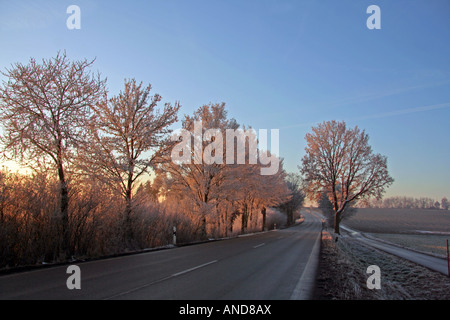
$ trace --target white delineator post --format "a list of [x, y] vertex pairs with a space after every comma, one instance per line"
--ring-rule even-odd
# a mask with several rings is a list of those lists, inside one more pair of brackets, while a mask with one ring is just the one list
[[176, 226], [174, 226], [173, 229], [173, 245], [176, 245]]

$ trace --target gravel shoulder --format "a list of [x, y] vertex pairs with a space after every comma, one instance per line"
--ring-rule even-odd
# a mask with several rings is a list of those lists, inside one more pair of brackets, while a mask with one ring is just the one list
[[[332, 236], [333, 232], [325, 228], [322, 234], [319, 267], [314, 295], [314, 300], [450, 300], [450, 278], [439, 273], [406, 260], [367, 246], [350, 237], [340, 236], [339, 241], [335, 242]], [[366, 283], [369, 276], [366, 272], [369, 265], [376, 265], [380, 267], [381, 273], [381, 289], [368, 289]]]

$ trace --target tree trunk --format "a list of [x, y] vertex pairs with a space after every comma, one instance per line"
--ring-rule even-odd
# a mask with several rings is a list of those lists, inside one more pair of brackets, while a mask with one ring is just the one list
[[203, 240], [207, 239], [206, 221], [206, 217], [205, 214], [203, 214], [201, 220], [201, 239]]
[[248, 223], [248, 214], [247, 205], [245, 205], [242, 213], [241, 226], [241, 233], [244, 234], [246, 232]]
[[129, 164], [127, 183], [125, 193], [125, 200], [126, 204], [124, 221], [124, 239], [126, 246], [130, 246], [134, 236], [132, 225], [132, 198], [133, 178], [134, 166], [132, 161], [130, 161]]
[[233, 225], [237, 215], [239, 214], [235, 211], [234, 211], [230, 213], [230, 217], [228, 221], [228, 230], [231, 235], [233, 231]]
[[294, 221], [293, 220], [293, 211], [290, 207], [287, 211], [287, 224], [288, 226], [292, 225]]
[[334, 227], [334, 232], [339, 235], [340, 235], [340, 230], [339, 226], [341, 214], [341, 212], [337, 211], [339, 212], [335, 212]]
[[126, 190], [125, 198], [126, 204], [124, 220], [124, 239], [127, 246], [129, 243], [133, 238], [132, 221], [131, 223], [132, 208], [131, 187]]
[[266, 229], [266, 207], [264, 207], [261, 209], [261, 213], [263, 216], [262, 227], [262, 231], [265, 231]]
[[68, 205], [68, 190], [63, 167], [62, 162], [59, 158], [57, 165], [58, 169], [58, 173], [60, 185], [60, 214], [62, 233], [62, 237], [61, 250], [63, 255], [67, 258], [71, 256], [70, 247], [70, 237], [69, 228]]

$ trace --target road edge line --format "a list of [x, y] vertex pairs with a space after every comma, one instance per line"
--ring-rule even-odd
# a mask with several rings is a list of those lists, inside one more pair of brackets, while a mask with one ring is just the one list
[[313, 296], [313, 292], [315, 287], [317, 271], [319, 263], [319, 257], [321, 242], [321, 236], [322, 232], [319, 232], [316, 240], [313, 247], [304, 270], [298, 282], [291, 295], [290, 300], [309, 300]]

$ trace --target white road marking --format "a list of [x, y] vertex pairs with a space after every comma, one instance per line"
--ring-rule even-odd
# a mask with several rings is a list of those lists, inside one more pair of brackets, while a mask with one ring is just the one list
[[304, 266], [303, 272], [294, 289], [291, 295], [290, 300], [307, 300], [311, 298], [311, 294], [313, 290], [315, 282], [315, 277], [316, 271], [318, 267], [319, 261], [318, 257], [320, 249], [321, 237], [321, 233], [318, 234], [305, 267]]
[[187, 269], [177, 273], [171, 275], [173, 276], [170, 277], [175, 277], [192, 271], [206, 266], [217, 262], [219, 260], [215, 260], [199, 265], [195, 267]]
[[257, 248], [265, 245], [265, 243], [260, 243], [262, 244], [259, 244], [255, 246], [253, 246], [253, 248]]
[[218, 260], [214, 260], [197, 266], [192, 268], [187, 269], [171, 275], [151, 282], [141, 286], [122, 292], [106, 298], [103, 300], [109, 300], [128, 294], [132, 293], [139, 290], [150, 286], [170, 279], [192, 271], [206, 266], [214, 263], [218, 262]]

